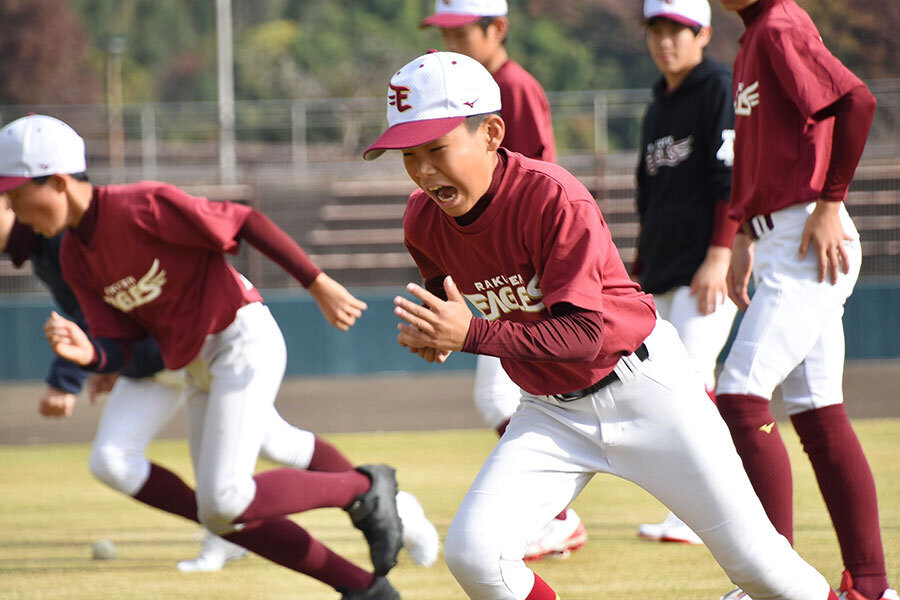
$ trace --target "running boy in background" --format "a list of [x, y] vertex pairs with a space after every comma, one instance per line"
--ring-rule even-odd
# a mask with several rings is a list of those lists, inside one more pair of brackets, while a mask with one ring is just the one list
[[[714, 401], [716, 360], [728, 338], [737, 308], [727, 296], [726, 276], [730, 259], [730, 228], [727, 215], [733, 157], [734, 117], [731, 95], [731, 74], [725, 66], [703, 56], [711, 35], [711, 10], [707, 0], [645, 0], [643, 9], [648, 50], [661, 75], [653, 87], [653, 99], [644, 114], [637, 177], [637, 206], [641, 227], [633, 272], [645, 292], [652, 294], [659, 316], [673, 324], [684, 344], [693, 370], [703, 381], [708, 394]], [[640, 525], [637, 535], [648, 540], [700, 544], [702, 540], [671, 512], [662, 523]]]
[[[395, 312], [401, 320], [398, 342], [426, 360], [444, 362], [452, 351], [495, 355], [523, 391], [521, 404], [463, 500], [446, 535], [445, 557], [449, 568], [469, 597], [480, 600], [557, 600], [557, 593], [523, 563], [527, 542], [544, 523], [573, 501], [596, 473], [612, 473], [640, 485], [684, 518], [735, 582], [766, 600], [836, 600], [824, 578], [802, 560], [770, 523], [745, 474], [726, 427], [691, 368], [674, 327], [657, 317], [652, 299], [630, 280], [594, 198], [574, 176], [555, 164], [534, 160], [501, 148], [505, 130], [497, 84], [479, 63], [461, 54], [445, 52], [422, 55], [396, 71], [388, 86], [388, 128], [364, 155], [373, 159], [388, 149], [402, 149], [404, 168], [419, 188], [410, 195], [404, 219], [405, 242], [425, 281], [425, 288], [410, 283], [406, 288], [416, 299], [395, 298]], [[465, 301], [470, 300], [488, 318], [474, 319]], [[397, 110], [396, 89], [403, 89], [406, 110]]]
[[[510, 127], [503, 147], [531, 158], [555, 162], [556, 156], [550, 109], [544, 90], [534, 77], [509, 57], [505, 44], [509, 31], [508, 8], [506, 0], [435, 0], [435, 13], [421, 21], [421, 27], [435, 26], [440, 29], [446, 50], [466, 55], [478, 61], [491, 73], [500, 90], [503, 119]], [[484, 423], [502, 435], [510, 418], [519, 405], [520, 389], [507, 375], [496, 357], [481, 355], [477, 357], [473, 395], [474, 403]], [[586, 543], [587, 533], [581, 519], [573, 509], [567, 508], [549, 522], [530, 544], [526, 554], [526, 560], [539, 560], [547, 556], [566, 556]]]
[[[92, 404], [98, 393], [113, 392], [105, 402], [89, 460], [91, 473], [99, 480], [129, 497], [143, 487], [150, 470], [146, 449], [184, 404], [184, 372], [165, 370], [159, 348], [150, 337], [131, 346], [131, 360], [120, 374], [94, 375], [88, 387]], [[0, 252], [8, 255], [17, 269], [30, 261], [37, 277], [48, 287], [55, 302], [65, 315], [86, 330], [83, 313], [70, 287], [63, 280], [59, 264], [59, 251], [63, 233], [50, 239], [37, 235], [30, 227], [16, 221], [5, 194], [0, 194]], [[302, 469], [334, 472], [353, 470], [353, 464], [336, 448], [311, 432], [296, 428], [284, 420], [273, 407], [259, 456], [281, 465]], [[439, 549], [439, 536], [414, 496], [401, 490], [397, 494], [398, 510], [403, 526], [404, 547], [417, 564], [429, 566], [435, 562]], [[50, 417], [69, 417], [79, 394], [91, 373], [57, 356], [51, 365], [46, 389], [40, 400], [40, 414]], [[180, 561], [177, 566], [180, 571], [219, 571], [227, 562], [246, 556], [246, 550], [204, 530], [202, 549], [197, 559]]]
[[[774, 388], [780, 387], [789, 417], [811, 462], [835, 529], [845, 566], [841, 589], [848, 600], [896, 600], [897, 592], [888, 588], [874, 481], [868, 462], [843, 406], [842, 379], [844, 360], [843, 307], [857, 280], [861, 262], [860, 237], [843, 203], [866, 141], [877, 103], [865, 85], [829, 52], [811, 19], [793, 0], [720, 0], [725, 9], [737, 11], [746, 26], [735, 61], [733, 87], [736, 138], [730, 214], [742, 227], [735, 237], [728, 279], [729, 295], [745, 313], [717, 384], [718, 407], [729, 428], [750, 479], [776, 529], [791, 541], [793, 534], [792, 475], [787, 453], [769, 406]], [[747, 292], [751, 271], [757, 287], [751, 302]]]
[[[54, 353], [92, 372], [116, 372], [127, 364], [132, 343], [151, 335], [158, 344], [167, 370], [187, 369], [188, 438], [197, 482], [197, 494], [176, 475], [159, 465], [150, 464], [144, 483], [132, 496], [141, 502], [203, 524], [209, 531], [290, 569], [307, 574], [337, 589], [345, 600], [400, 598], [384, 576], [396, 563], [402, 536], [395, 498], [397, 487], [393, 469], [384, 465], [366, 465], [355, 470], [327, 473], [286, 468], [253, 474], [286, 365], [284, 338], [257, 290], [225, 260], [224, 252], [234, 252], [245, 239], [288, 271], [310, 291], [327, 321], [342, 330], [350, 328], [367, 306], [315, 266], [296, 243], [262, 214], [244, 205], [194, 198], [173, 186], [155, 181], [95, 188], [87, 178], [84, 141], [67, 124], [47, 116], [30, 115], [0, 128], [0, 192], [7, 192], [11, 206], [21, 221], [48, 238], [68, 230], [59, 253], [63, 278], [73, 290], [91, 331], [91, 339], [77, 324], [53, 312], [44, 329]], [[344, 507], [369, 543], [374, 575], [334, 553], [286, 516], [319, 507]]]

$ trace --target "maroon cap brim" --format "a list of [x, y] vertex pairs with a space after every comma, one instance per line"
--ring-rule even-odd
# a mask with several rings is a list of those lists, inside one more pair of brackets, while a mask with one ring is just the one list
[[386, 150], [412, 148], [432, 141], [450, 132], [465, 120], [466, 116], [456, 116], [407, 122], [397, 124], [389, 128], [367, 148], [363, 155], [364, 160], [373, 160], [379, 157]]
[[437, 13], [422, 20], [419, 27], [424, 28], [431, 26], [442, 28], [458, 28], [481, 19], [482, 15], [473, 15], [449, 13]]
[[4, 193], [15, 188], [25, 184], [32, 179], [29, 177], [4, 176], [0, 176], [0, 193]]
[[646, 18], [645, 23], [653, 19], [661, 18], [669, 20], [687, 27], [702, 27], [704, 26], [700, 23], [679, 14], [663, 13], [658, 14]]

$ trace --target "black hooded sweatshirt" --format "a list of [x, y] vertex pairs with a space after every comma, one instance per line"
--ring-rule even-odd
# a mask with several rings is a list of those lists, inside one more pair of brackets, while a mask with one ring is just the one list
[[694, 274], [704, 259], [712, 236], [717, 206], [722, 215], [729, 200], [733, 157], [734, 117], [731, 73], [726, 67], [705, 57], [672, 93], [667, 93], [663, 76], [653, 86], [653, 101], [649, 104], [643, 120], [639, 162], [637, 170], [637, 207], [641, 224], [635, 273], [639, 275], [643, 290], [652, 293], [665, 293], [676, 287], [689, 285]]

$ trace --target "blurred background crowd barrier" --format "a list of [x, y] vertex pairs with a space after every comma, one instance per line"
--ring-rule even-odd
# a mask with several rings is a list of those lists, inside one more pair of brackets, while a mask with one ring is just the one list
[[[151, 179], [171, 182], [212, 199], [248, 202], [265, 212], [300, 242], [321, 266], [352, 287], [392, 287], [418, 277], [403, 245], [401, 220], [406, 197], [413, 187], [404, 172], [400, 158], [389, 154], [374, 163], [361, 160], [361, 152], [384, 127], [384, 101], [380, 98], [335, 98], [310, 100], [235, 102], [234, 147], [222, 147], [217, 103], [128, 104], [108, 110], [106, 104], [86, 105], [29, 106], [28, 111], [53, 115], [71, 124], [86, 139], [90, 178], [100, 184]], [[640, 120], [651, 93], [645, 89], [550, 93], [560, 163], [580, 178], [598, 201], [626, 263], [633, 259], [637, 222], [634, 204], [634, 176]], [[900, 78], [867, 82], [879, 102], [866, 150], [850, 190], [847, 204], [862, 234], [864, 255], [863, 278], [900, 278]], [[245, 248], [234, 264], [263, 289], [293, 288], [298, 285], [276, 266]], [[0, 295], [45, 293], [27, 270], [15, 270], [4, 258], [0, 262]], [[7, 122], [25, 113], [20, 107], [0, 107], [0, 121]], [[233, 164], [222, 162], [222, 154], [234, 156]]]
[[[265, 212], [305, 248], [316, 262], [370, 304], [365, 317], [346, 335], [328, 326], [319, 316], [314, 302], [288, 274], [246, 244], [232, 262], [260, 288], [286, 335], [289, 375], [326, 375], [473, 369], [473, 356], [457, 352], [446, 365], [429, 365], [389, 341], [397, 335], [391, 300], [408, 281], [419, 281], [419, 275], [403, 244], [402, 217], [407, 196], [413, 188], [397, 152], [367, 163], [360, 153], [384, 129], [384, 98], [333, 98], [289, 101], [236, 101], [233, 130], [223, 136], [217, 102], [162, 104], [15, 106], [0, 107], [0, 121], [7, 122], [31, 111], [53, 115], [71, 124], [86, 139], [89, 176], [98, 184], [154, 179], [174, 183], [198, 196], [247, 203]], [[900, 312], [894, 308], [900, 304], [900, 78], [867, 82], [879, 101], [875, 121], [846, 203], [862, 235], [864, 257], [861, 280], [845, 309], [846, 355], [854, 359], [900, 358]], [[598, 202], [627, 266], [633, 259], [637, 232], [634, 181], [640, 120], [650, 96], [649, 89], [550, 93], [559, 160], [586, 185]], [[27, 266], [16, 270], [6, 257], [0, 259], [0, 379], [41, 379], [52, 355], [40, 331], [52, 304], [49, 295]]]

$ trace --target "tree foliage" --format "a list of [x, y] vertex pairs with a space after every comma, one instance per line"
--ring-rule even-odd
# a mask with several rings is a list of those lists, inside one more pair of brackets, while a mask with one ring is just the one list
[[97, 101], [102, 95], [98, 71], [89, 64], [90, 41], [78, 16], [68, 5], [51, 0], [3, 0], [0, 4], [0, 104], [49, 103], [81, 103]]
[[[3, 0], [0, 4], [0, 103], [81, 102], [101, 100], [105, 63], [111, 38], [124, 38], [123, 75], [126, 102], [216, 99], [216, 2], [212, 0]], [[305, 0], [233, 0], [236, 98], [255, 99], [380, 95], [391, 69], [441, 42], [438, 31], [418, 28], [419, 20], [433, 10], [433, 0], [335, 0], [324, 2]], [[640, 0], [510, 0], [509, 52], [551, 91], [649, 86], [657, 75], [645, 47]], [[900, 1], [884, 0], [798, 0], [812, 15], [828, 47], [862, 78], [897, 77], [900, 58]], [[725, 12], [716, 0], [712, 0], [714, 35], [707, 54], [727, 64], [732, 61], [744, 26], [736, 15]]]

